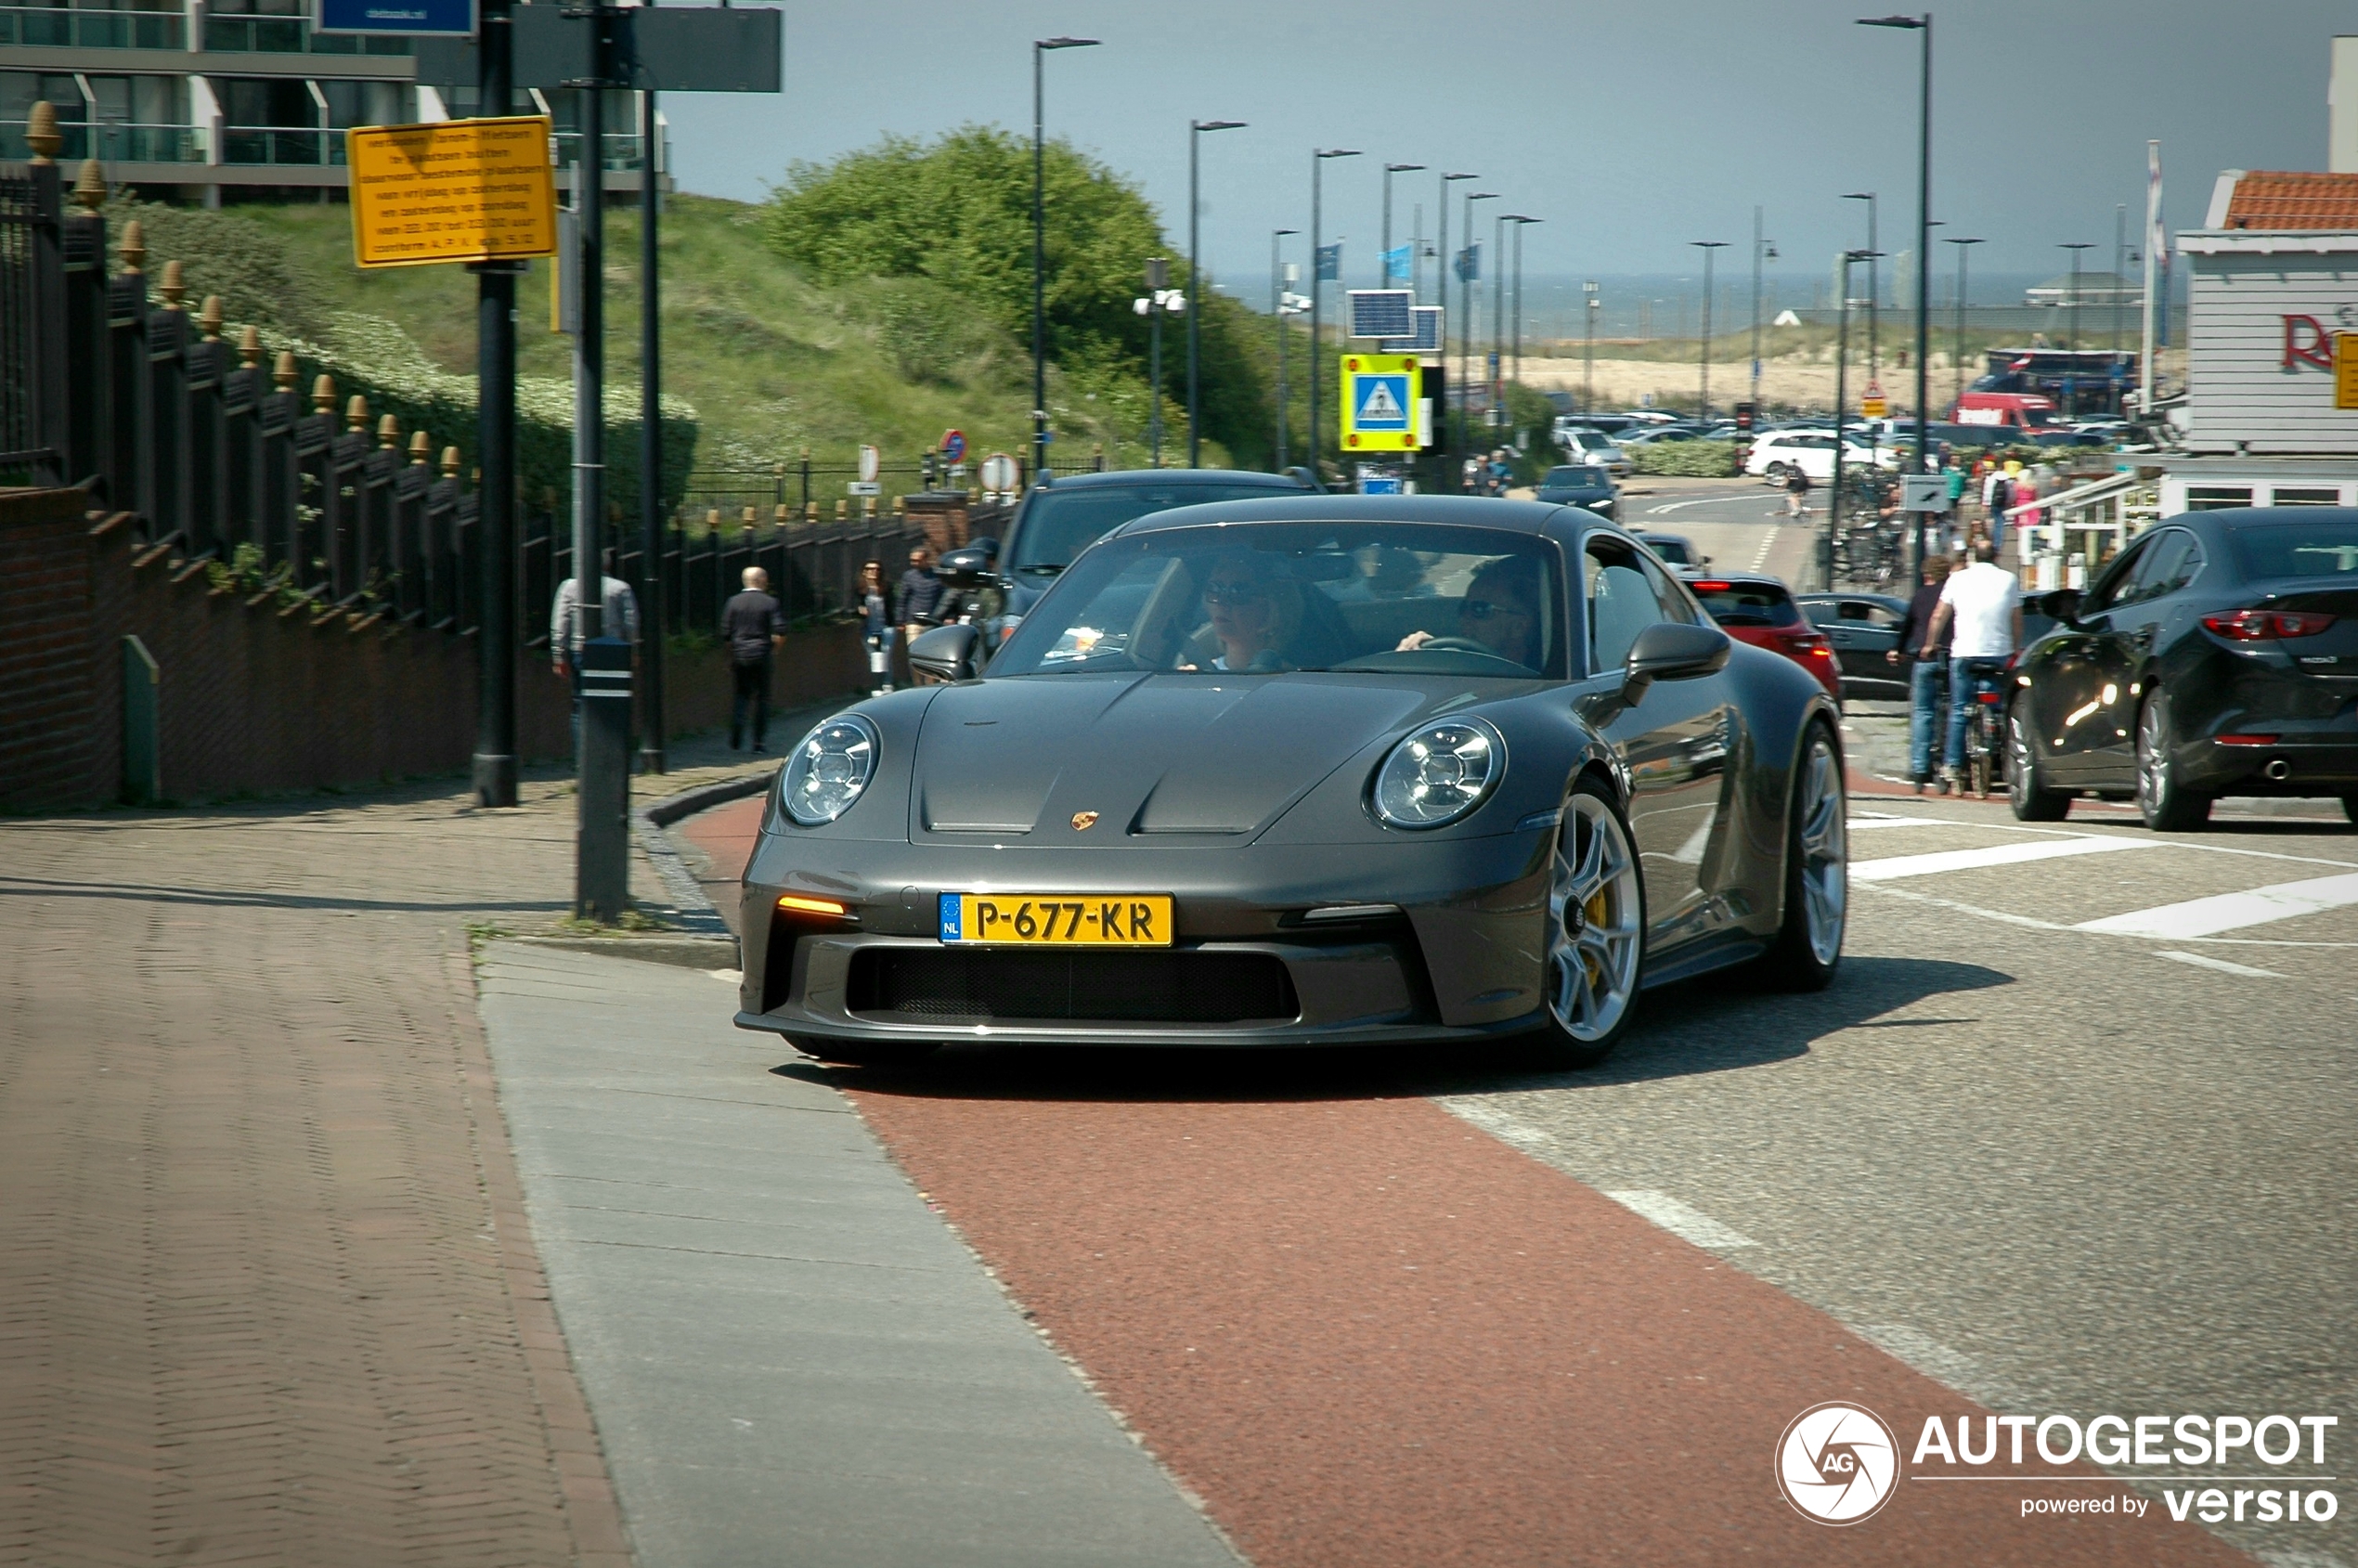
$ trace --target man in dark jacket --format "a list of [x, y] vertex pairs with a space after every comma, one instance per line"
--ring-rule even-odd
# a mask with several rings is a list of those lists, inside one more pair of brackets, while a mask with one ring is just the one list
[[[1924, 561], [1923, 584], [1917, 590], [1899, 627], [1896, 645], [1885, 656], [1890, 665], [1911, 660], [1911, 780], [1915, 793], [1922, 794], [1934, 776], [1935, 733], [1942, 711], [1948, 665], [1949, 631], [1945, 625], [1929, 655], [1923, 651], [1952, 565], [1948, 557], [1928, 555]], [[1949, 792], [1946, 781], [1939, 784], [1940, 794]]]
[[908, 568], [900, 579], [897, 590], [894, 621], [900, 628], [903, 643], [914, 638], [918, 632], [939, 622], [946, 587], [930, 568], [930, 551], [923, 546], [911, 550]]
[[784, 625], [778, 602], [767, 591], [769, 580], [765, 569], [754, 565], [743, 571], [744, 590], [727, 601], [721, 616], [721, 634], [730, 654], [732, 686], [730, 747], [734, 750], [742, 747], [750, 708], [753, 752], [764, 753], [768, 719], [771, 664], [774, 652], [783, 646]]

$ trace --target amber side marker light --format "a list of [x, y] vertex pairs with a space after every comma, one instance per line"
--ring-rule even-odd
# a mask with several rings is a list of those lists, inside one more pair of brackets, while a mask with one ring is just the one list
[[797, 913], [841, 918], [849, 914], [848, 905], [836, 901], [783, 894], [776, 901], [778, 908]]

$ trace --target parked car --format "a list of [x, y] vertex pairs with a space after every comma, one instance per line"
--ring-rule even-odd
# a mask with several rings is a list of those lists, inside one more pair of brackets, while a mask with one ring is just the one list
[[1593, 430], [1574, 429], [1558, 442], [1575, 463], [1603, 466], [1615, 480], [1627, 478], [1632, 471], [1628, 457], [1615, 440]]
[[1721, 628], [1737, 640], [1785, 655], [1808, 670], [1838, 703], [1844, 695], [1843, 678], [1830, 637], [1805, 619], [1784, 582], [1769, 575], [1714, 575], [1708, 577], [1688, 577], [1683, 579]]
[[1839, 593], [1804, 593], [1794, 597], [1803, 615], [1829, 639], [1843, 674], [1846, 692], [1856, 695], [1905, 700], [1911, 695], [1909, 664], [1891, 665], [1885, 656], [1897, 649], [1899, 628], [1906, 616], [1908, 601], [1881, 594], [1843, 592]]
[[[1833, 432], [1802, 430], [1767, 433], [1754, 440], [1743, 468], [1747, 474], [1765, 477], [1773, 484], [1781, 484], [1796, 468], [1817, 484], [1832, 480], [1836, 439]], [[1896, 448], [1847, 442], [1844, 450], [1844, 463], [1851, 469], [1897, 467], [1902, 454]]]
[[1683, 536], [1656, 532], [1643, 532], [1637, 535], [1638, 538], [1676, 572], [1682, 574], [1699, 572], [1709, 565], [1711, 557], [1699, 551], [1691, 539]]
[[1553, 421], [1553, 433], [1560, 440], [1566, 432], [1576, 429], [1593, 430], [1608, 435], [1615, 435], [1637, 426], [1637, 422], [1626, 415], [1607, 413], [1559, 415]]
[[1562, 465], [1549, 469], [1535, 488], [1534, 499], [1544, 503], [1581, 507], [1605, 517], [1614, 516], [1620, 494], [1606, 468], [1594, 464]]
[[1623, 435], [1619, 443], [1626, 448], [1678, 442], [1688, 442], [1701, 438], [1701, 433], [1692, 427], [1684, 425], [1665, 425]]
[[2339, 796], [2350, 818], [2358, 822], [2358, 509], [2268, 507], [2185, 513], [2149, 528], [2084, 590], [2058, 590], [2035, 601], [2058, 624], [2021, 653], [2007, 722], [2008, 785], [2016, 816], [2040, 822], [2063, 818], [2076, 792], [2134, 799], [2149, 827], [2168, 833], [2199, 826], [2220, 796]]
[[1161, 469], [1062, 474], [1030, 490], [1000, 539], [979, 538], [944, 555], [936, 569], [949, 588], [967, 594], [996, 589], [1001, 604], [986, 625], [981, 655], [983, 661], [1020, 626], [1023, 616], [1070, 562], [1097, 538], [1143, 515], [1173, 507], [1235, 499], [1315, 493], [1316, 488], [1303, 469], [1279, 473], [1241, 471]]
[[1419, 1045], [1461, 1052], [1496, 1038], [1567, 1069], [1601, 1061], [1630, 1026], [1643, 988], [1753, 961], [1768, 985], [1816, 991], [1837, 973], [1848, 892], [1842, 741], [1833, 704], [1788, 663], [1734, 644], [1626, 533], [1579, 510], [1472, 498], [1300, 496], [1166, 512], [1131, 524], [1074, 559], [980, 679], [971, 679], [975, 628], [940, 626], [914, 641], [912, 661], [947, 682], [867, 698], [817, 724], [787, 755], [743, 878], [745, 952], [736, 1022], [836, 1063], [901, 1064], [978, 1035], [1091, 1048]]

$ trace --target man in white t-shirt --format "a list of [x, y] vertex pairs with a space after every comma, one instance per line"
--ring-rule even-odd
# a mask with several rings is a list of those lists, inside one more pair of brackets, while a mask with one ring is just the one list
[[1951, 628], [1950, 682], [1951, 704], [1945, 750], [1946, 771], [1952, 785], [1960, 786], [1969, 714], [1981, 693], [1996, 688], [2019, 641], [2022, 620], [2020, 588], [2014, 575], [1996, 564], [1994, 546], [1985, 540], [1975, 544], [1973, 564], [1947, 577], [1922, 650], [1927, 657], [1945, 629]]

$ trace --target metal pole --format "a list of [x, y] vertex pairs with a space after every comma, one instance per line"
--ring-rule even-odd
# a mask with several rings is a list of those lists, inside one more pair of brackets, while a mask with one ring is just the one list
[[1032, 392], [1032, 471], [1034, 484], [1046, 477], [1048, 438], [1044, 382], [1044, 155], [1043, 147], [1044, 43], [1036, 40], [1033, 46], [1034, 83], [1032, 227], [1032, 300], [1031, 321]]
[[[1471, 314], [1471, 268], [1460, 273], [1460, 363], [1461, 372], [1458, 408], [1459, 449], [1462, 454], [1471, 449], [1470, 416], [1471, 375], [1474, 323]], [[1471, 204], [1477, 200], [1495, 199], [1496, 193], [1471, 192], [1465, 200], [1462, 226], [1468, 253], [1472, 253], [1475, 244], [1471, 224]]]
[[2078, 414], [2077, 360], [2080, 301], [2080, 263], [2082, 251], [2091, 247], [2091, 242], [2064, 242], [2060, 247], [2070, 252], [2068, 326], [2067, 352], [2073, 356], [2065, 376], [2066, 400], [2066, 418], [2076, 418]]
[[1275, 469], [1280, 472], [1287, 466], [1285, 361], [1286, 352], [1281, 271], [1280, 239], [1283, 230], [1272, 233], [1270, 284], [1271, 290], [1271, 316], [1276, 335], [1276, 356]]
[[1833, 591], [1835, 544], [1840, 525], [1846, 447], [1847, 332], [1849, 305], [1850, 270], [1856, 253], [1845, 253], [1840, 261], [1839, 275], [1837, 377], [1833, 427], [1833, 454], [1828, 502], [1828, 521], [1821, 549], [1822, 586], [1826, 591]]
[[2141, 418], [2151, 420], [2155, 388], [2156, 292], [2158, 263], [2161, 186], [2159, 141], [2148, 140], [2148, 188], [2143, 264], [2142, 330], [2139, 402]]
[[1161, 465], [1162, 428], [1161, 403], [1161, 331], [1164, 310], [1161, 296], [1164, 291], [1155, 284], [1151, 263], [1149, 274], [1150, 367], [1150, 466], [1159, 469]]
[[1596, 325], [1600, 304], [1599, 295], [1600, 284], [1595, 280], [1586, 280], [1583, 285], [1586, 301], [1586, 343], [1584, 354], [1584, 374], [1582, 409], [1584, 413], [1594, 413], [1593, 370]]
[[1964, 388], [1964, 378], [1966, 315], [1969, 293], [1969, 247], [1984, 241], [1976, 238], [1956, 238], [1947, 241], [1958, 247], [1958, 266], [1954, 335], [1955, 344], [1953, 356], [1954, 389], [1952, 398], [1961, 398]]
[[1696, 241], [1690, 244], [1704, 250], [1705, 267], [1703, 292], [1700, 350], [1699, 419], [1707, 424], [1710, 417], [1709, 377], [1712, 330], [1714, 316], [1714, 267], [1716, 249], [1726, 248], [1727, 242], [1712, 241]]
[[1511, 343], [1511, 379], [1520, 383], [1522, 310], [1522, 234], [1529, 223], [1540, 220], [1524, 218], [1518, 220], [1515, 247]]
[[[606, 631], [602, 617], [604, 462], [602, 333], [603, 84], [616, 63], [610, 42], [611, 11], [593, 4], [590, 19], [598, 35], [592, 75], [575, 89], [582, 136], [577, 224], [578, 330], [574, 342], [575, 425], [573, 443], [573, 562], [578, 608], [577, 661], [585, 677], [597, 670]], [[628, 702], [591, 698], [602, 687], [581, 684], [577, 766], [577, 828], [575, 914], [608, 925], [619, 920], [628, 905]]]
[[643, 595], [641, 604], [642, 654], [643, 724], [640, 748], [641, 771], [651, 773], [667, 772], [664, 676], [665, 601], [663, 580], [663, 459], [660, 400], [661, 367], [659, 261], [658, 133], [655, 92], [646, 89], [641, 93], [641, 417], [640, 478]]
[[[1201, 123], [1191, 120], [1189, 142], [1189, 236], [1186, 325], [1187, 354], [1186, 403], [1187, 427], [1187, 467], [1198, 467], [1199, 437], [1199, 411], [1198, 401], [1199, 319], [1204, 300], [1199, 267], [1199, 214], [1198, 173]], [[1160, 467], [1159, 450], [1156, 466]]]
[[1396, 166], [1388, 162], [1383, 166], [1380, 238], [1378, 253], [1379, 273], [1378, 289], [1388, 289], [1391, 283], [1389, 255], [1391, 248], [1392, 218], [1392, 176]]
[[[1929, 12], [1922, 14], [1918, 214], [1916, 251], [1915, 354], [1916, 358], [1914, 473], [1925, 473], [1928, 446], [1928, 330], [1930, 214], [1930, 149], [1932, 84], [1932, 17]], [[1923, 518], [1920, 513], [1908, 518], [1910, 545], [1905, 555], [1911, 586], [1921, 581], [1924, 538]]]
[[1503, 390], [1501, 354], [1503, 341], [1504, 289], [1507, 269], [1504, 265], [1504, 226], [1508, 216], [1503, 214], [1494, 220], [1494, 241], [1490, 287], [1493, 297], [1493, 337], [1488, 365], [1492, 404], [1491, 426], [1494, 432], [1502, 431]]
[[[478, 292], [478, 512], [480, 572], [477, 621], [478, 721], [472, 780], [479, 805], [509, 808], [517, 804], [515, 584], [515, 280], [520, 263], [476, 263]], [[478, 59], [479, 112], [487, 118], [510, 112], [512, 71], [510, 0], [483, 0]]]
[[1324, 151], [1313, 149], [1313, 203], [1310, 281], [1310, 331], [1306, 374], [1308, 408], [1305, 438], [1309, 468], [1315, 482], [1321, 483], [1319, 420], [1320, 388], [1319, 343], [1322, 310], [1321, 263], [1322, 227], [1321, 188]]
[[1750, 372], [1749, 394], [1757, 417], [1761, 374], [1761, 319], [1763, 239], [1763, 209], [1756, 204], [1752, 249], [1752, 294]]

